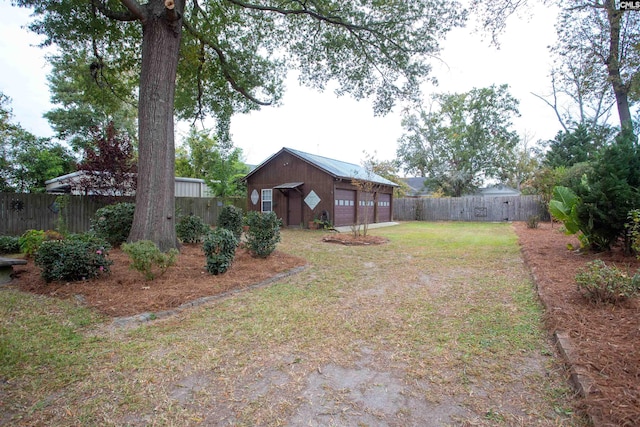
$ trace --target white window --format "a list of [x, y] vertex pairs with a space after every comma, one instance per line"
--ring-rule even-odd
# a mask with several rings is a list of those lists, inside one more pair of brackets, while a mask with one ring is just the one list
[[264, 212], [270, 212], [273, 210], [272, 207], [272, 189], [262, 189], [261, 191], [262, 195], [261, 204], [261, 211]]

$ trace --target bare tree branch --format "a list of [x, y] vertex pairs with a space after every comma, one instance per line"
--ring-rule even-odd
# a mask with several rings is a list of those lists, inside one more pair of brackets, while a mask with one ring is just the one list
[[97, 9], [106, 17], [110, 19], [127, 22], [134, 21], [140, 19], [139, 17], [135, 15], [130, 11], [127, 12], [115, 11], [112, 10], [107, 7], [103, 0], [91, 0], [92, 5]]
[[138, 19], [143, 22], [146, 20], [146, 16], [143, 11], [140, 7], [140, 4], [135, 0], [120, 0], [122, 3], [130, 12], [132, 14]]

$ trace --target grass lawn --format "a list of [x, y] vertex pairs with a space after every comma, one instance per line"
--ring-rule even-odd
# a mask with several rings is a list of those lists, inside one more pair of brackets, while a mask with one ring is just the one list
[[322, 232], [284, 230], [279, 250], [307, 258], [308, 269], [268, 286], [185, 311], [176, 316], [129, 329], [113, 328], [107, 320], [73, 304], [6, 290], [0, 291], [0, 425], [149, 425], [174, 426], [197, 425], [506, 425], [583, 426], [585, 421], [572, 412], [572, 395], [542, 324], [542, 314], [529, 273], [524, 266], [514, 232], [509, 224], [414, 222], [368, 232], [388, 238], [388, 244], [369, 246], [345, 246], [321, 242]]

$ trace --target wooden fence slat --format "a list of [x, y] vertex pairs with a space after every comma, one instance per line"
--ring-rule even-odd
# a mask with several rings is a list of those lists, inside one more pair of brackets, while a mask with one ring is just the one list
[[457, 198], [407, 198], [395, 199], [393, 203], [393, 220], [450, 221], [486, 221], [490, 222], [511, 221], [526, 221], [533, 216], [539, 216], [541, 220], [548, 220], [549, 216], [541, 201], [540, 196], [498, 196], [492, 197], [472, 196]]
[[[60, 196], [48, 194], [14, 193], [0, 193], [0, 235], [7, 235], [20, 236], [28, 229], [47, 230], [59, 229], [60, 219], [65, 219], [67, 231], [76, 233], [87, 232], [90, 227], [90, 220], [98, 209], [109, 204], [119, 202], [134, 202], [134, 198], [120, 198], [115, 202], [111, 199], [88, 196]], [[216, 225], [220, 210], [225, 204], [232, 204], [246, 211], [246, 198], [190, 198], [178, 197], [176, 201], [176, 212], [178, 216], [192, 213], [202, 218], [204, 222], [210, 225]]]

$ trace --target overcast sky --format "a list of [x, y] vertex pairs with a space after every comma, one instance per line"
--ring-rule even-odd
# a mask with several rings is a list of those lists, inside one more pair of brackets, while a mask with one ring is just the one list
[[[260, 111], [234, 117], [232, 121], [232, 134], [235, 145], [242, 148], [247, 163], [258, 164], [283, 147], [288, 147], [358, 164], [364, 159], [363, 152], [374, 154], [381, 160], [395, 159], [398, 139], [402, 136], [401, 117], [398, 110], [384, 117], [374, 117], [371, 100], [357, 102], [346, 96], [338, 98], [330, 91], [322, 93], [298, 86], [294, 78], [288, 84], [282, 107], [265, 107]], [[506, 32], [501, 38], [501, 47], [498, 51], [470, 29], [455, 29], [442, 44], [441, 61], [433, 61], [434, 74], [439, 80], [439, 87], [425, 86], [425, 93], [460, 92], [492, 85], [509, 84], [511, 94], [520, 101], [521, 118], [516, 119], [514, 129], [522, 136], [526, 133], [533, 142], [553, 138], [560, 128], [552, 110], [530, 92], [545, 95], [550, 93], [549, 69], [550, 61], [547, 47], [555, 42], [555, 11], [546, 7], [535, 7], [530, 19], [511, 18]], [[29, 11], [12, 7], [5, 0], [0, 20], [0, 90], [11, 97], [15, 121], [37, 136], [51, 136], [52, 132], [42, 114], [51, 109], [46, 78], [49, 68], [44, 57], [46, 52], [36, 46], [40, 38], [22, 27], [29, 21]]]

